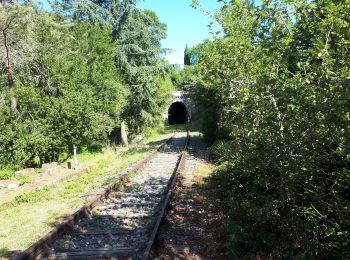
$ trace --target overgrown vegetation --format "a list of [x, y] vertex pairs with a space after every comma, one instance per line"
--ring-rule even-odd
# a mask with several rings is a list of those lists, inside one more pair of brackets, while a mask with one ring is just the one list
[[221, 165], [216, 172], [215, 182], [230, 219], [227, 224], [228, 238], [227, 250], [230, 257], [237, 259], [255, 257], [318, 259], [348, 259], [350, 255], [350, 207], [349, 203], [350, 169], [350, 59], [350, 35], [349, 2], [343, 0], [285, 1], [281, 0], [265, 1], [258, 6], [252, 1], [225, 1], [221, 10], [215, 16], [223, 29], [223, 36], [216, 35], [212, 41], [207, 43], [196, 68], [196, 87], [192, 88], [203, 115], [205, 137], [213, 144], [213, 156]]
[[[75, 212], [81, 205], [85, 204], [86, 200], [94, 194], [102, 192], [100, 187], [110, 185], [119, 179], [121, 173], [128, 167], [143, 158], [160, 144], [166, 141], [170, 136], [174, 129], [170, 127], [157, 128], [141, 142], [145, 145], [135, 144], [131, 144], [128, 148], [119, 146], [117, 149], [107, 149], [102, 153], [89, 153], [85, 152], [79, 155], [79, 160], [83, 162], [88, 161], [89, 165], [89, 171], [83, 175], [71, 178], [66, 182], [58, 183], [51, 185], [39, 190], [35, 190], [20, 194], [10, 203], [1, 205], [0, 210], [0, 217], [1, 221], [0, 230], [0, 257], [9, 257], [12, 251], [22, 250], [28, 247], [48, 232], [66, 216]], [[130, 177], [136, 176], [133, 173]], [[21, 234], [20, 238], [17, 234]]]
[[195, 83], [195, 68], [193, 65], [197, 64], [203, 54], [204, 53], [206, 44], [210, 41], [206, 40], [205, 42], [192, 47], [188, 47], [187, 45], [184, 51], [184, 68], [182, 69], [178, 68], [178, 69], [173, 71], [170, 78], [173, 84], [176, 88], [178, 90], [187, 91], [191, 90]]
[[[172, 75], [171, 79], [178, 89], [192, 90], [195, 99], [201, 108], [205, 138], [213, 144], [212, 155], [220, 165], [213, 179], [229, 216], [227, 249], [230, 257], [239, 259], [253, 257], [327, 259], [350, 258], [350, 97], [350, 5], [348, 0], [267, 0], [258, 5], [249, 0], [226, 0], [215, 18], [223, 29], [222, 34], [213, 33], [213, 40], [185, 51], [185, 69]], [[159, 42], [166, 36], [166, 28], [153, 12], [137, 9], [135, 0], [105, 1], [58, 1], [52, 3], [53, 10], [49, 12], [30, 2], [0, 1], [0, 51], [5, 54], [0, 63], [0, 150], [0, 178], [9, 178], [15, 167], [35, 165], [67, 158], [74, 143], [80, 147], [101, 146], [116, 139], [120, 122], [125, 120], [132, 136], [158, 124], [170, 90], [169, 67], [161, 58], [162, 49]], [[18, 206], [46, 200], [45, 194], [18, 197]], [[77, 182], [75, 186], [66, 185], [63, 194], [79, 194], [81, 186]], [[89, 174], [82, 182], [93, 183]], [[193, 5], [198, 7], [198, 0], [193, 0]], [[24, 177], [23, 182], [31, 181]]]
[[136, 8], [136, 0], [122, 0], [111, 3], [104, 1], [62, 1], [52, 2], [53, 11], [46, 11], [33, 2], [22, 2], [2, 1], [0, 5], [0, 52], [6, 54], [1, 58], [0, 83], [0, 166], [9, 165], [13, 168], [39, 165], [44, 162], [65, 160], [71, 154], [74, 144], [80, 147], [101, 146], [113, 141], [118, 141], [118, 133], [121, 121], [125, 120], [128, 126], [130, 135], [136, 134], [159, 123], [167, 99], [172, 86], [168, 77], [167, 66], [161, 57], [162, 50], [159, 42], [166, 36], [166, 26], [159, 21], [154, 12]]

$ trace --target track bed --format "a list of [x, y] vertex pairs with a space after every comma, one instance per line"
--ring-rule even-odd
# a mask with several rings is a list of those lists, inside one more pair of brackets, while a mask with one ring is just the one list
[[[60, 259], [146, 259], [154, 239], [155, 230], [159, 222], [159, 218], [163, 215], [168, 198], [169, 200], [171, 186], [180, 161], [181, 154], [187, 143], [187, 133], [181, 133], [177, 133], [167, 145], [152, 158], [149, 162], [136, 172], [135, 177], [116, 192], [111, 192], [107, 198], [91, 210], [87, 210], [84, 217], [77, 220], [64, 233], [57, 237], [45, 247], [37, 258]], [[23, 257], [19, 259], [30, 259], [30, 257]]]

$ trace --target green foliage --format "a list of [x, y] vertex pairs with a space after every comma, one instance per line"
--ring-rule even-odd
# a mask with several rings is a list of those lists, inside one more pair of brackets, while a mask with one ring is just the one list
[[[43, 162], [59, 160], [61, 154], [72, 149], [73, 144], [80, 146], [88, 146], [96, 142], [106, 142], [108, 135], [118, 123], [119, 116], [125, 103], [126, 90], [116, 77], [113, 58], [110, 54], [115, 50], [111, 38], [111, 28], [102, 28], [78, 21], [70, 25], [65, 22], [58, 22], [59, 16], [44, 13], [38, 16], [31, 37], [42, 46], [35, 51], [35, 56], [29, 65], [24, 69], [15, 70], [18, 80], [16, 84], [15, 91], [19, 106], [17, 115], [5, 107], [0, 111], [1, 117], [8, 119], [1, 122], [1, 127], [4, 131], [0, 143], [5, 153], [1, 154], [0, 162], [4, 164], [35, 165]], [[58, 41], [62, 44], [54, 44]]]
[[140, 85], [136, 85], [132, 86], [131, 93], [129, 97], [131, 99], [127, 107], [125, 116], [127, 116], [129, 129], [133, 134], [139, 133], [147, 129], [158, 125], [163, 118], [162, 114], [165, 110], [165, 106], [168, 102], [170, 98], [170, 93], [173, 88], [172, 84], [169, 80], [155, 79], [156, 81]]
[[13, 169], [1, 169], [0, 167], [0, 180], [5, 180], [9, 179], [13, 177], [15, 172]]
[[184, 65], [187, 66], [191, 66], [197, 64], [199, 60], [205, 51], [205, 48], [206, 44], [210, 41], [206, 40], [203, 43], [199, 44], [196, 45], [192, 47], [188, 47], [188, 45], [186, 45], [184, 52]]
[[169, 81], [166, 76], [169, 67], [159, 60], [163, 51], [159, 42], [166, 37], [166, 25], [161, 23], [153, 11], [137, 9], [133, 4], [129, 4], [121, 15], [124, 18], [117, 22], [114, 29], [115, 35], [114, 40], [118, 47], [116, 57], [117, 66], [121, 73], [124, 82], [130, 86], [130, 94], [128, 97], [128, 105], [124, 114], [130, 131], [135, 135], [146, 129], [157, 125], [160, 121], [161, 115], [165, 109], [165, 104], [170, 97], [171, 99]]
[[226, 3], [216, 17], [223, 28], [224, 37], [215, 37], [207, 46], [198, 63], [195, 96], [203, 111], [206, 139], [217, 140], [213, 148], [213, 156], [225, 166], [219, 169], [216, 175], [230, 220], [227, 227], [229, 232], [228, 249], [230, 255], [240, 258], [248, 258], [257, 254], [263, 257], [294, 258], [350, 258], [350, 224], [349, 193], [346, 188], [350, 186], [350, 115], [349, 84], [350, 74], [349, 49], [349, 19], [350, 5], [345, 1], [277, 1], [266, 1], [260, 6], [255, 6], [249, 1], [233, 1]]
[[181, 70], [174, 70], [171, 75], [171, 80], [176, 89], [181, 90], [188, 90], [192, 89], [193, 86], [195, 81], [194, 74], [194, 67], [192, 66], [186, 66]]
[[[5, 28], [9, 38], [8, 45], [11, 63], [15, 77], [15, 85], [13, 89], [7, 89], [5, 70], [0, 71], [0, 151], [0, 165], [36, 166], [48, 161], [63, 161], [72, 153], [73, 143], [80, 148], [106, 144], [116, 134], [122, 119], [129, 122], [131, 131], [138, 132], [159, 122], [164, 104], [171, 88], [164, 72], [161, 76], [152, 68], [161, 68], [160, 49], [160, 40], [165, 36], [166, 26], [160, 22], [155, 14], [149, 11], [140, 11], [131, 3], [130, 7], [136, 15], [125, 20], [121, 19], [128, 10], [118, 1], [109, 4], [91, 1], [79, 1], [78, 5], [69, 1], [54, 3], [54, 12], [41, 11], [34, 3], [19, 3], [0, 5], [0, 24], [8, 24], [10, 20], [12, 25]], [[116, 60], [126, 58], [132, 69], [124, 70]], [[17, 97], [17, 111], [12, 111], [9, 107], [11, 96]], [[119, 40], [126, 44], [120, 44], [114, 35], [118, 24], [122, 30]], [[136, 46], [143, 48], [142, 53], [134, 58]], [[0, 50], [4, 52], [5, 44], [1, 40]], [[135, 28], [128, 28], [130, 19]], [[134, 38], [136, 29], [141, 34]], [[0, 65], [5, 66], [5, 58]], [[127, 42], [128, 37], [133, 39]]]
[[23, 184], [31, 183], [33, 179], [31, 175], [27, 174], [25, 175], [21, 175], [19, 178], [20, 181], [20, 185], [25, 185]]
[[191, 56], [190, 49], [187, 44], [186, 47], [184, 51], [184, 65], [187, 66], [193, 65], [191, 61]]
[[15, 206], [26, 203], [37, 203], [43, 201], [48, 200], [52, 197], [46, 195], [49, 191], [49, 189], [50, 188], [46, 187], [44, 189], [36, 191], [27, 192], [20, 195], [16, 196], [14, 202], [12, 202], [12, 206]]

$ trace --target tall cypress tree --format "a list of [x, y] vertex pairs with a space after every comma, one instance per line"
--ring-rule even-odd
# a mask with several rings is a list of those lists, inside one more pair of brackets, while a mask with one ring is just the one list
[[186, 46], [184, 52], [184, 65], [187, 66], [192, 65], [191, 62], [191, 56], [190, 49], [186, 43]]

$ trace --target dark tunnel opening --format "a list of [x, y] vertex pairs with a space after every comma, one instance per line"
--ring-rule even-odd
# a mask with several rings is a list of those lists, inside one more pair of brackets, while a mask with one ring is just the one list
[[187, 109], [184, 103], [180, 102], [174, 102], [170, 107], [168, 111], [168, 119], [169, 125], [182, 124], [186, 124], [187, 122]]

